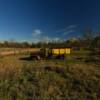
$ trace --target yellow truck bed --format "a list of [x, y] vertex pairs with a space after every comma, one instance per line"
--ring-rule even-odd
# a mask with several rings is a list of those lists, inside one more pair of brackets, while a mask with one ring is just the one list
[[52, 49], [52, 54], [57, 55], [70, 54], [71, 49], [69, 48], [60, 48], [58, 49]]

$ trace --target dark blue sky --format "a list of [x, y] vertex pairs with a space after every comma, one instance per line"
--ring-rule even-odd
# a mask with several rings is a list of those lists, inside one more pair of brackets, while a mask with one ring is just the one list
[[83, 29], [88, 26], [93, 28], [94, 31], [100, 31], [100, 0], [0, 0], [0, 40], [7, 40], [14, 39], [17, 41], [37, 41], [40, 39], [55, 39], [57, 40], [58, 38], [65, 39], [76, 36], [76, 37], [81, 36], [82, 32]]

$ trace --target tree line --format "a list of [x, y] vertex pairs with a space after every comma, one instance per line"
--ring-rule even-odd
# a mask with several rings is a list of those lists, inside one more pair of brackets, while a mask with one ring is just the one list
[[20, 43], [19, 42], [11, 41], [5, 41], [2, 43], [0, 43], [0, 47], [4, 47], [15, 48], [49, 48], [47, 47], [51, 48], [56, 47], [54, 48], [59, 47], [70, 47], [76, 49], [84, 48], [85, 49], [100, 49], [100, 36], [99, 32], [98, 35], [94, 35], [94, 34], [91, 28], [86, 28], [84, 31], [83, 36], [80, 38], [72, 38], [65, 41], [60, 42], [58, 41], [54, 41], [46, 43], [48, 42], [43, 42], [33, 43], [35, 42], [31, 43], [26, 42], [28, 41]]

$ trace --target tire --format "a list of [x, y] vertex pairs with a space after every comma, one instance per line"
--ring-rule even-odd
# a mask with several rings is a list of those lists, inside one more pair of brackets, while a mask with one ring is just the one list
[[36, 60], [40, 60], [41, 58], [38, 54], [36, 57]]

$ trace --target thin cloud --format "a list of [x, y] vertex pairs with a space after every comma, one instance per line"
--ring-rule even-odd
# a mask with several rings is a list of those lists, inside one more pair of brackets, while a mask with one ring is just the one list
[[65, 32], [64, 31], [64, 35], [67, 35], [71, 33], [75, 32], [75, 30], [70, 30]]
[[74, 29], [79, 25], [76, 24], [74, 25], [70, 25], [65, 28], [61, 29], [56, 31], [55, 33], [60, 33]]
[[[57, 41], [61, 40], [61, 37], [52, 37], [54, 38], [47, 36], [45, 36], [42, 31], [43, 30], [38, 29], [34, 29], [36, 30], [33, 30], [32, 37], [33, 35], [33, 40], [37, 42], [42, 41], [43, 42], [47, 42], [47, 43], [51, 41]], [[61, 33], [62, 35], [66, 35], [71, 34], [76, 31], [76, 27], [79, 25], [76, 24], [72, 24], [74, 25], [70, 25], [63, 29], [61, 29], [55, 32], [56, 33]]]
[[42, 32], [40, 29], [35, 29], [32, 34], [34, 37], [39, 36], [43, 33]]
[[78, 26], [76, 25], [71, 25], [66, 28], [69, 29], [76, 28]]
[[36, 43], [39, 42], [43, 33], [40, 29], [37, 29], [33, 30], [32, 36], [32, 40]]
[[53, 38], [54, 41], [59, 41], [61, 39], [58, 37]]
[[54, 41], [59, 41], [61, 39], [58, 37], [52, 37], [54, 38], [47, 36], [43, 36], [45, 37], [42, 37], [40, 41], [44, 43], [46, 43]]

